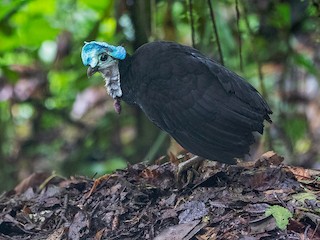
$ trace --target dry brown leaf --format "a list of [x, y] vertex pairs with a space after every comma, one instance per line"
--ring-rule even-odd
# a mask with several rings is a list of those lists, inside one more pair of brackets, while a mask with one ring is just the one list
[[298, 181], [303, 180], [313, 180], [317, 177], [320, 177], [320, 171], [318, 170], [306, 169], [301, 167], [287, 166], [286, 168], [292, 172], [294, 174]]
[[83, 211], [80, 211], [75, 214], [73, 221], [70, 226], [69, 228], [68, 235], [68, 239], [75, 240], [82, 239], [89, 227], [89, 220], [86, 215]]
[[40, 186], [51, 174], [47, 172], [42, 172], [38, 173], [34, 173], [20, 182], [14, 189], [14, 190], [17, 195], [21, 194], [31, 187], [32, 188]]
[[64, 239], [63, 236], [65, 232], [66, 228], [65, 227], [61, 227], [57, 229], [54, 232], [48, 236], [46, 240], [60, 240]]
[[154, 238], [154, 240], [169, 240], [167, 239], [174, 240], [179, 240], [184, 239], [184, 237], [188, 235], [200, 222], [200, 220], [194, 220], [194, 221], [187, 223], [171, 226], [163, 230], [159, 235]]

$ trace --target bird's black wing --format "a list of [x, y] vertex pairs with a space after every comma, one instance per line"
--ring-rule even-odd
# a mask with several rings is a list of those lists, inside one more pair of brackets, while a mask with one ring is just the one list
[[180, 144], [190, 152], [209, 159], [227, 163], [235, 163], [234, 158], [242, 157], [249, 152], [249, 146], [254, 142], [253, 131], [263, 133], [263, 120], [271, 121], [268, 115], [271, 111], [267, 104], [256, 90], [242, 78], [201, 54], [195, 49], [172, 43], [165, 42], [157, 45], [158, 49], [152, 48], [154, 52], [150, 53], [147, 49], [140, 49], [135, 56], [137, 71], [141, 71], [140, 87], [137, 94], [137, 103], [154, 123], [173, 137]]

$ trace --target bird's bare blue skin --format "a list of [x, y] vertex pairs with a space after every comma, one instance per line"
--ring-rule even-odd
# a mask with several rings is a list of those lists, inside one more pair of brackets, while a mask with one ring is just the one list
[[[87, 72], [89, 77], [96, 72], [100, 72], [105, 80], [105, 85], [108, 93], [113, 99], [117, 99], [122, 96], [122, 92], [120, 80], [120, 75], [118, 65], [118, 61], [122, 60], [126, 57], [126, 53], [125, 49], [121, 46], [113, 46], [103, 42], [92, 41], [90, 42], [86, 42], [82, 49], [81, 56], [84, 65], [89, 67]], [[121, 111], [116, 109], [118, 113]]]

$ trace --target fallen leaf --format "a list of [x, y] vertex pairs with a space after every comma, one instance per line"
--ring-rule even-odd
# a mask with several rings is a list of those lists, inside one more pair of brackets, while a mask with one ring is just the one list
[[39, 173], [34, 173], [20, 182], [14, 189], [15, 193], [19, 195], [20, 194], [24, 192], [29, 188], [31, 187], [32, 188], [40, 186], [51, 174], [47, 172], [43, 172]]
[[316, 200], [317, 198], [317, 197], [314, 193], [310, 192], [303, 192], [301, 193], [294, 194], [293, 193], [292, 198], [304, 204], [306, 200]]
[[200, 220], [194, 220], [194, 221], [187, 223], [180, 224], [168, 227], [168, 228], [162, 231], [159, 235], [154, 238], [154, 240], [169, 240], [167, 239], [174, 240], [179, 240], [184, 239], [184, 237], [188, 235], [200, 222]]
[[278, 205], [273, 205], [275, 206], [271, 206], [266, 210], [265, 214], [267, 217], [271, 215], [275, 218], [277, 227], [281, 229], [281, 230], [285, 230], [289, 222], [289, 218], [292, 218], [293, 216], [291, 212], [288, 209]]
[[270, 206], [269, 204], [263, 203], [258, 203], [256, 204], [249, 204], [243, 208], [246, 211], [250, 213], [264, 213]]
[[316, 178], [320, 177], [320, 171], [318, 170], [309, 169], [305, 169], [301, 167], [298, 167], [289, 166], [285, 167], [287, 168], [294, 174], [298, 181], [310, 180], [314, 181]]
[[274, 218], [270, 216], [264, 216], [260, 218], [253, 220], [249, 222], [250, 226], [250, 232], [253, 236], [253, 234], [263, 233], [274, 230], [276, 227], [276, 222]]
[[179, 223], [186, 223], [191, 222], [194, 220], [199, 219], [205, 216], [208, 212], [208, 211], [204, 203], [199, 201], [192, 201], [184, 204], [179, 208], [181, 209], [185, 209], [179, 215]]
[[65, 231], [65, 227], [61, 227], [57, 229], [52, 233], [48, 236], [46, 240], [61, 240], [65, 238], [63, 238]]
[[89, 221], [85, 213], [81, 211], [79, 211], [74, 217], [73, 221], [70, 226], [69, 229], [68, 234], [68, 238], [72, 240], [85, 239], [83, 238], [86, 232], [86, 230], [88, 230], [89, 225]]

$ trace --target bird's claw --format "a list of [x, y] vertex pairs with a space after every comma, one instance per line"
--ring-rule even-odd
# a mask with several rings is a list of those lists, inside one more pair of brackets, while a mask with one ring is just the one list
[[[205, 159], [203, 157], [195, 156], [183, 162], [178, 165], [177, 176], [177, 182], [180, 183], [184, 182], [183, 186], [185, 187], [191, 183], [193, 178], [194, 178], [195, 172], [196, 170], [192, 167], [198, 165]], [[183, 180], [183, 173], [186, 173], [186, 176], [185, 181], [181, 181]], [[191, 168], [191, 171], [187, 171], [187, 170]]]

